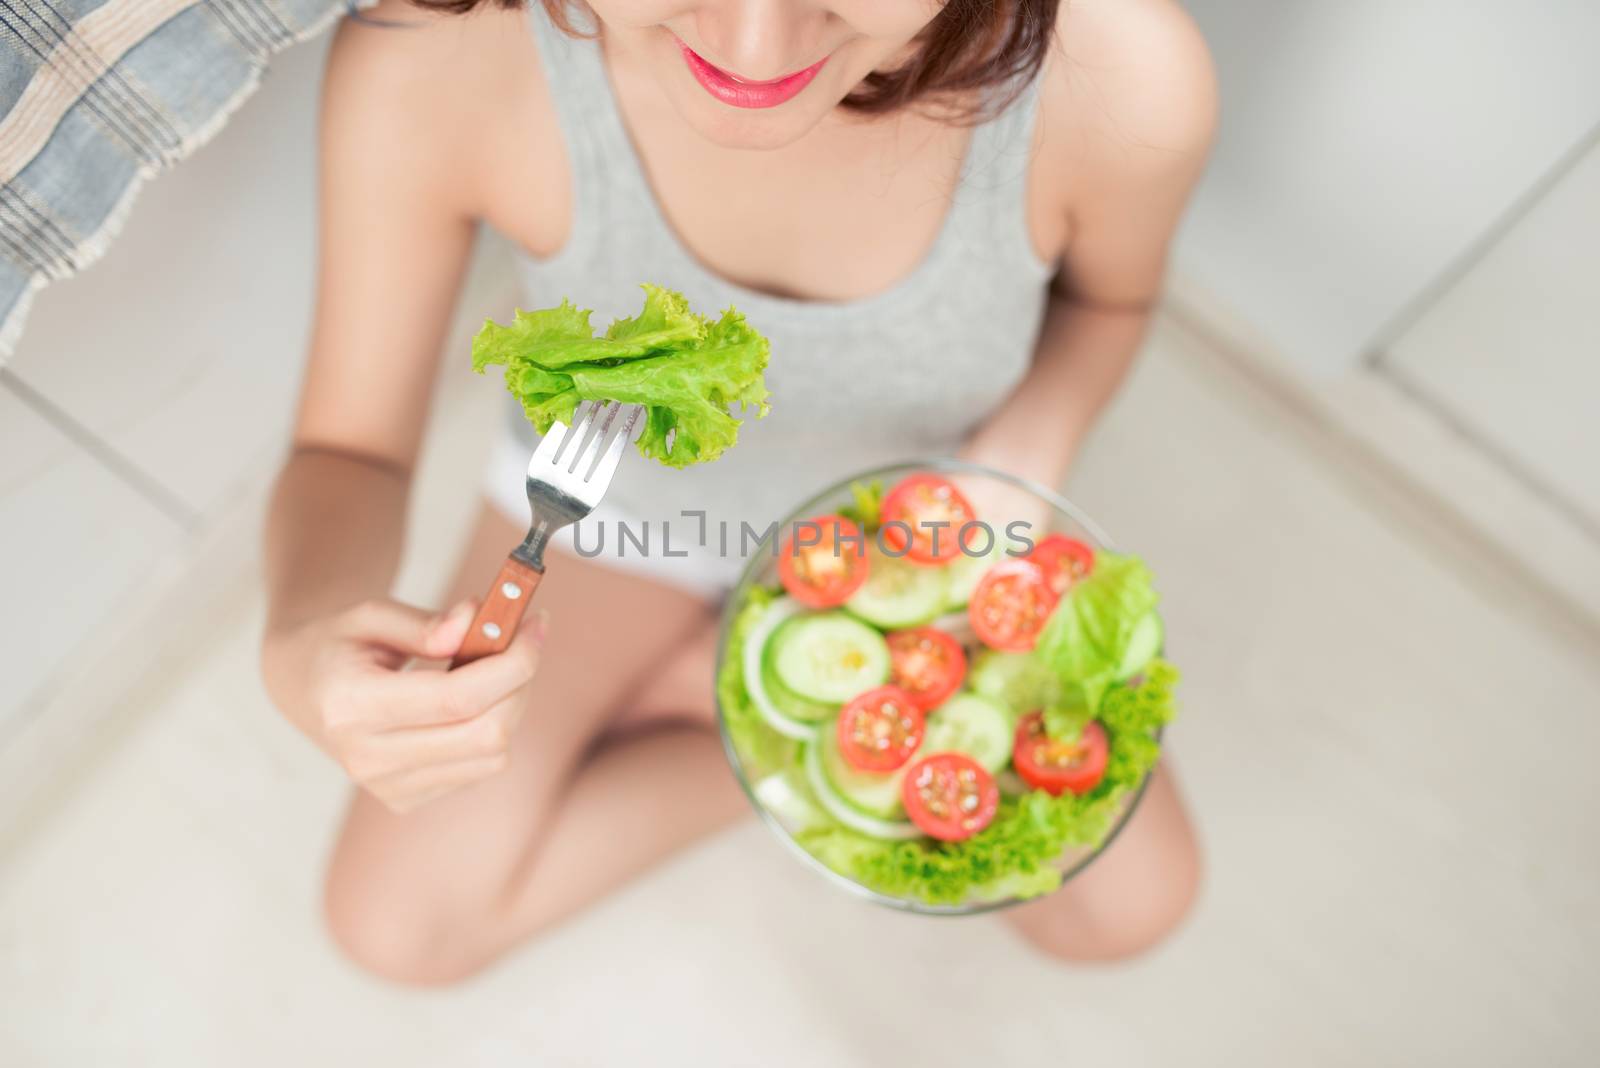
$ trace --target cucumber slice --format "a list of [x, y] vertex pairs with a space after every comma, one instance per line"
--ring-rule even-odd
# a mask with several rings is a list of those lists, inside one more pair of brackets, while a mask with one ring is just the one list
[[829, 781], [823, 768], [819, 744], [807, 745], [802, 759], [807, 783], [824, 810], [842, 825], [870, 837], [886, 840], [907, 840], [921, 837], [922, 833], [915, 825], [907, 821], [890, 821], [867, 815], [846, 801]]
[[823, 704], [838, 704], [888, 681], [892, 660], [885, 640], [879, 632], [841, 612], [797, 616], [782, 625], [772, 637], [770, 654], [776, 678], [795, 695]]
[[914, 564], [903, 558], [892, 557], [873, 547], [868, 547], [868, 578], [845, 603], [845, 608], [854, 615], [880, 628], [895, 629], [918, 626], [931, 619], [943, 609], [947, 583], [943, 568]]
[[967, 687], [975, 693], [996, 702], [1007, 711], [1013, 724], [1024, 715], [1041, 707], [1047, 702], [1051, 680], [1050, 670], [1030, 653], [985, 650], [975, 656], [967, 676]]
[[742, 652], [742, 668], [745, 687], [753, 705], [764, 721], [781, 735], [806, 742], [816, 735], [818, 728], [816, 724], [791, 717], [775, 703], [766, 686], [766, 648], [775, 631], [803, 611], [803, 607], [789, 597], [776, 599], [748, 634]]
[[1152, 609], [1135, 625], [1118, 671], [1118, 680], [1127, 680], [1140, 672], [1161, 653], [1164, 643], [1164, 626], [1157, 612]]
[[1007, 557], [1006, 551], [1007, 541], [1002, 531], [994, 531], [989, 552], [976, 556], [961, 552], [945, 567], [946, 588], [942, 608], [946, 611], [963, 608], [968, 604], [976, 587], [989, 568]]
[[868, 815], [889, 819], [904, 818], [901, 790], [904, 769], [883, 773], [857, 770], [847, 763], [839, 750], [835, 725], [831, 724], [821, 731], [815, 745], [818, 750], [824, 774], [842, 800]]
[[779, 712], [790, 719], [810, 723], [818, 723], [839, 712], [839, 705], [813, 701], [792, 691], [778, 678], [770, 656], [765, 659], [763, 671], [767, 695]]
[[926, 753], [951, 751], [964, 753], [993, 774], [1009, 763], [1012, 751], [1013, 735], [1012, 721], [1004, 708], [992, 700], [975, 694], [957, 694], [929, 714], [922, 749]]

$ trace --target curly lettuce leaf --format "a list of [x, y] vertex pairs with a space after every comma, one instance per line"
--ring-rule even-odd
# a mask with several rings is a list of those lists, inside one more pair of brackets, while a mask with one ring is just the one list
[[589, 322], [590, 310], [578, 308], [565, 299], [558, 307], [531, 311], [517, 310], [511, 323], [503, 325], [487, 320], [472, 342], [473, 369], [481, 373], [490, 365], [517, 367], [525, 362], [524, 353], [537, 352], [543, 366], [555, 367], [594, 358], [593, 330]]
[[694, 347], [610, 366], [569, 368], [576, 396], [583, 399], [602, 398], [648, 406], [646, 426], [637, 443], [641, 453], [673, 467], [713, 460], [735, 442], [742, 421], [729, 413], [732, 406], [754, 407], [759, 416], [766, 414], [768, 394], [761, 377], [767, 358], [767, 341], [737, 312], [729, 308]]
[[1172, 721], [1176, 710], [1174, 693], [1180, 672], [1170, 663], [1159, 659], [1152, 662], [1139, 685], [1118, 685], [1108, 691], [1102, 704], [1099, 719], [1107, 731], [1110, 744], [1106, 773], [1090, 796], [1118, 796], [1138, 788], [1160, 760], [1160, 747], [1156, 733]]
[[1044, 710], [1045, 729], [1053, 737], [1074, 737], [1087, 721], [1095, 717], [1109, 688], [1115, 683], [1136, 625], [1158, 602], [1149, 568], [1135, 556], [1104, 553], [1097, 556], [1093, 573], [1073, 587], [1054, 610], [1031, 654], [1054, 673], [1054, 691]]
[[686, 299], [680, 293], [645, 283], [646, 300], [641, 313], [635, 317], [616, 320], [606, 329], [605, 340], [636, 355], [642, 355], [656, 349], [670, 348], [682, 343], [699, 341], [706, 335], [707, 322], [691, 310]]
[[763, 377], [769, 350], [768, 341], [731, 307], [715, 320], [694, 313], [680, 293], [645, 283], [645, 305], [638, 316], [615, 320], [601, 337], [593, 336], [588, 312], [565, 301], [556, 308], [517, 312], [509, 325], [487, 322], [473, 341], [473, 367], [481, 374], [488, 366], [503, 365], [506, 389], [518, 398], [530, 421], [542, 435], [557, 420], [570, 423], [578, 403], [588, 400], [615, 401], [646, 406], [645, 426], [636, 443], [640, 453], [675, 468], [713, 460], [735, 443], [742, 421], [730, 409], [754, 410], [758, 418], [767, 414], [768, 396]]
[[1138, 734], [1151, 735], [1171, 722], [1175, 711], [1174, 692], [1179, 676], [1178, 670], [1168, 661], [1156, 658], [1145, 670], [1140, 684], [1117, 686], [1108, 691], [1101, 705], [1098, 718], [1111, 735]]

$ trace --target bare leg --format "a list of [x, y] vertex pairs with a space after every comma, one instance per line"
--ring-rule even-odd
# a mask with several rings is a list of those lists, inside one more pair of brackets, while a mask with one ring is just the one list
[[1012, 926], [1039, 949], [1061, 959], [1086, 962], [1125, 959], [1153, 947], [1173, 932], [1190, 909], [1198, 890], [1201, 871], [1200, 851], [1169, 765], [1165, 762], [1158, 769], [1137, 812], [1106, 852], [1081, 874], [1051, 896], [1003, 913]]
[[[744, 806], [712, 730], [711, 677], [715, 619], [711, 606], [692, 595], [567, 555], [553, 556], [537, 600], [551, 614], [546, 648], [504, 773], [404, 816], [395, 816], [362, 792], [355, 795], [329, 867], [325, 901], [331, 930], [345, 951], [362, 966], [394, 980], [422, 983], [447, 982], [478, 971], [510, 948], [623, 884], [675, 850], [734, 819]], [[486, 506], [452, 587], [452, 599], [479, 593], [523, 531]]]

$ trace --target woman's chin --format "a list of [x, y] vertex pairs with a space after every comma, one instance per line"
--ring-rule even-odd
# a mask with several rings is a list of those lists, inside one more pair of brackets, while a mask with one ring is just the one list
[[772, 108], [741, 108], [727, 105], [693, 86], [696, 97], [672, 100], [678, 111], [694, 131], [707, 140], [723, 148], [759, 151], [776, 150], [798, 141], [825, 119], [834, 108], [825, 99], [808, 100], [805, 93]]

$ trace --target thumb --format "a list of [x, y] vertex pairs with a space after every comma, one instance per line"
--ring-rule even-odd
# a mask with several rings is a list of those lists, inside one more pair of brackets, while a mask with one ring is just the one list
[[450, 656], [460, 644], [470, 624], [475, 608], [474, 601], [464, 600], [441, 612], [432, 612], [399, 602], [391, 601], [361, 606], [351, 617], [351, 626], [355, 637], [387, 647], [408, 657], [436, 659]]
[[433, 659], [445, 659], [455, 654], [464, 640], [476, 612], [476, 600], [464, 598], [443, 612], [436, 614], [427, 621], [421, 647], [417, 655]]

